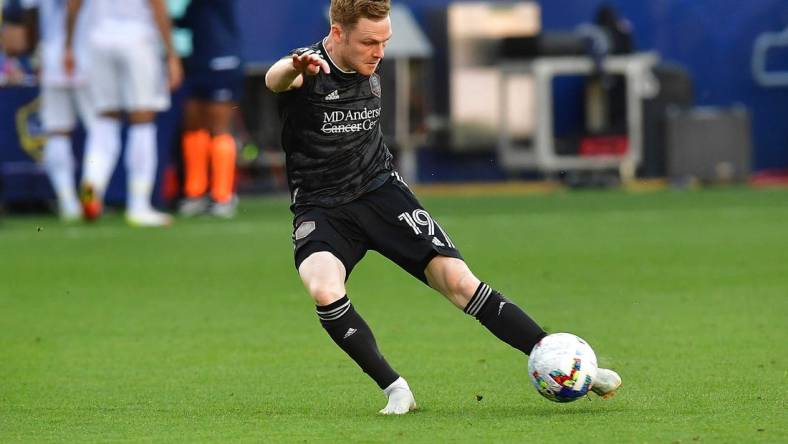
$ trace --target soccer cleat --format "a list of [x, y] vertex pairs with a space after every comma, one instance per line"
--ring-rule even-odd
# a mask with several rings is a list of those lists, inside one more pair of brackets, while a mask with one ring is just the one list
[[210, 210], [210, 214], [217, 217], [227, 219], [231, 219], [235, 217], [238, 203], [238, 198], [234, 194], [229, 201], [225, 202], [215, 202], [211, 205]]
[[94, 187], [88, 183], [83, 183], [80, 188], [79, 200], [82, 207], [82, 216], [85, 221], [92, 222], [98, 219], [101, 215], [103, 211], [103, 205], [96, 192]]
[[75, 199], [74, 202], [70, 202], [65, 204], [60, 205], [58, 214], [61, 221], [65, 223], [74, 223], [79, 221], [83, 216], [81, 207], [79, 203]]
[[209, 202], [206, 198], [202, 197], [198, 197], [194, 198], [187, 198], [180, 202], [178, 211], [181, 216], [186, 217], [192, 217], [197, 216], [203, 214], [207, 212], [209, 208]]
[[168, 214], [151, 209], [146, 209], [144, 210], [130, 211], [126, 213], [126, 219], [129, 225], [136, 227], [165, 227], [171, 225], [172, 221], [172, 217]]
[[608, 369], [598, 368], [591, 390], [604, 399], [608, 399], [616, 394], [617, 389], [621, 386], [622, 382], [621, 377], [614, 371]]
[[378, 412], [384, 415], [402, 415], [414, 410], [417, 408], [414, 396], [404, 378], [401, 377], [384, 390], [384, 392], [388, 398], [388, 404]]

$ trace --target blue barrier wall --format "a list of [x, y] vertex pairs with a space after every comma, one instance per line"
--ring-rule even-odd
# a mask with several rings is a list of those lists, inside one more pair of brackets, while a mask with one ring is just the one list
[[[606, 0], [541, 0], [543, 26], [544, 30], [570, 30], [580, 23], [590, 21], [596, 9], [603, 3], [611, 4], [633, 23], [637, 47], [641, 50], [657, 50], [665, 60], [681, 63], [691, 72], [696, 89], [696, 104], [704, 106], [730, 106], [736, 104], [745, 104], [752, 113], [755, 152], [753, 162], [754, 169], [788, 168], [788, 125], [783, 124], [788, 111], [788, 87], [767, 89], [759, 86], [753, 80], [750, 69], [753, 42], [759, 33], [779, 31], [788, 26], [788, 1], [782, 0]], [[241, 0], [246, 55], [252, 62], [269, 63], [293, 48], [318, 39], [326, 33], [325, 13], [329, 0], [290, 0], [284, 3], [265, 0]], [[427, 13], [432, 9], [446, 6], [450, 0], [403, 0], [423, 23]]]
[[[38, 87], [16, 87], [14, 88], [0, 88], [0, 180], [2, 187], [0, 202], [17, 203], [36, 201], [53, 196], [50, 186], [42, 167], [33, 161], [34, 153], [42, 150], [43, 140], [37, 140], [29, 153], [23, 148], [24, 140], [38, 139], [42, 134], [38, 112], [38, 106], [32, 106], [39, 93]], [[158, 179], [153, 196], [154, 203], [160, 206], [164, 204], [161, 191], [164, 171], [172, 162], [173, 147], [177, 142], [178, 129], [181, 118], [181, 106], [176, 106], [157, 116], [157, 144], [158, 152], [157, 175]], [[125, 151], [125, 146], [107, 190], [106, 199], [108, 204], [121, 205], [125, 202], [126, 194], [124, 160], [122, 156]], [[83, 150], [84, 134], [80, 129], [74, 136], [76, 157], [81, 158]], [[16, 120], [25, 107], [31, 109], [24, 129], [18, 128]], [[76, 161], [76, 177], [81, 177], [81, 161]], [[173, 96], [174, 105], [181, 100], [182, 90]]]

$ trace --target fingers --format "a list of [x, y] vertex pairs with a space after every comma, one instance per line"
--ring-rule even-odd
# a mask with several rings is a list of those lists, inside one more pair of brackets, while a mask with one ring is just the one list
[[323, 70], [325, 74], [330, 74], [330, 68], [327, 62], [321, 58], [319, 61], [319, 65], [322, 70]]
[[169, 90], [172, 91], [176, 90], [182, 83], [183, 80], [182, 73], [175, 71], [169, 71], [168, 82]]
[[65, 73], [69, 76], [73, 75], [75, 67], [75, 65], [73, 57], [73, 53], [69, 51], [66, 51], [63, 58], [63, 65]]
[[320, 67], [317, 65], [307, 65], [304, 71], [305, 74], [310, 75], [316, 75], [320, 72]]
[[316, 54], [312, 53], [307, 54], [302, 54], [301, 56], [293, 55], [293, 64], [296, 69], [308, 75], [316, 75], [322, 70], [325, 74], [330, 74], [330, 68], [327, 62], [322, 58]]
[[168, 79], [169, 87], [171, 91], [176, 89], [182, 84], [183, 78], [183, 69], [180, 60], [177, 56], [169, 56], [168, 59]]

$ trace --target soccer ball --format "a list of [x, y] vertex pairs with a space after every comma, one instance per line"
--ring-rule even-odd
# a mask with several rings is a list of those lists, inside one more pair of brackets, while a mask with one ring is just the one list
[[597, 372], [597, 362], [595, 354], [591, 347], [582, 339], [570, 333], [555, 333], [547, 336], [534, 346], [529, 358], [528, 367], [529, 376], [536, 390], [544, 397], [555, 402], [572, 402], [586, 395], [592, 385]]

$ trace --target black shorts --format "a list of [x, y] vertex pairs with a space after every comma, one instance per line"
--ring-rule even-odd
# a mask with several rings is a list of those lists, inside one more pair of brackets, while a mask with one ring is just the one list
[[353, 201], [335, 208], [326, 208], [313, 206], [296, 208], [293, 234], [295, 263], [296, 269], [310, 255], [316, 252], [327, 251], [335, 255], [345, 266], [348, 278], [354, 267], [364, 256], [368, 250], [377, 251], [426, 284], [425, 269], [431, 259], [438, 255], [462, 259], [460, 252], [440, 225], [427, 213], [407, 186], [393, 175], [385, 184]]
[[192, 70], [187, 73], [185, 84], [188, 97], [206, 101], [223, 103], [228, 102], [237, 102], [241, 100], [243, 85], [243, 72], [240, 68], [229, 70]]

